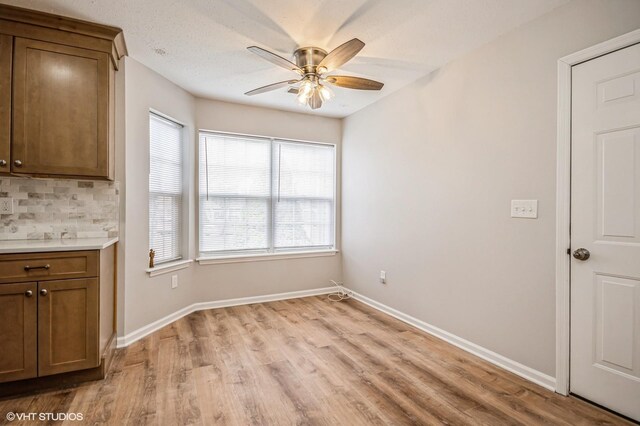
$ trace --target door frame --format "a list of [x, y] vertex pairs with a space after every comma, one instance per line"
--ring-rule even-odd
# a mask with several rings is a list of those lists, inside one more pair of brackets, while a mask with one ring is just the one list
[[570, 233], [571, 215], [571, 100], [572, 88], [571, 75], [572, 67], [579, 64], [606, 54], [640, 43], [640, 29], [620, 36], [561, 58], [557, 62], [558, 80], [557, 119], [557, 160], [556, 183], [556, 392], [563, 395], [568, 395], [570, 388], [570, 283], [571, 257], [567, 250], [571, 247]]

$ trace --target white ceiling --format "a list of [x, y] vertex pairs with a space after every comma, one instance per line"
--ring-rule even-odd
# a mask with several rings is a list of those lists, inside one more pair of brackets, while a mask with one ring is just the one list
[[314, 113], [327, 116], [344, 117], [393, 92], [465, 53], [563, 4], [569, 0], [0, 0], [0, 2], [117, 26], [123, 28], [130, 55], [196, 96], [245, 103], [301, 112], [312, 112], [296, 103], [295, 97], [284, 89], [247, 98], [243, 93], [254, 88], [297, 76], [292, 72], [278, 68], [246, 50], [246, 46], [257, 45], [289, 58], [297, 46], [313, 45], [329, 50], [354, 37], [359, 38], [367, 44], [359, 55], [341, 69], [340, 73], [358, 75], [384, 82], [386, 86], [379, 92], [336, 89], [336, 97]]

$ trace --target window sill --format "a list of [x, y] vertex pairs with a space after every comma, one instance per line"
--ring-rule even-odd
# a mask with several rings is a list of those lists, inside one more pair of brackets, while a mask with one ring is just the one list
[[261, 261], [284, 260], [290, 259], [307, 258], [333, 256], [337, 254], [339, 250], [331, 250], [306, 251], [300, 252], [276, 253], [264, 254], [238, 255], [211, 257], [200, 257], [195, 260], [201, 265], [223, 264]]
[[179, 260], [158, 265], [153, 268], [146, 269], [147, 274], [152, 277], [188, 268], [193, 261], [191, 258], [187, 260]]

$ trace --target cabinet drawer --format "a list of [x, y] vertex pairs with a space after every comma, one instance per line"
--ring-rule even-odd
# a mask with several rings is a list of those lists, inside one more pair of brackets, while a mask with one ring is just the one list
[[0, 255], [0, 283], [35, 281], [41, 281], [57, 279], [98, 277], [98, 251], [75, 251], [73, 252], [39, 253], [16, 254]]

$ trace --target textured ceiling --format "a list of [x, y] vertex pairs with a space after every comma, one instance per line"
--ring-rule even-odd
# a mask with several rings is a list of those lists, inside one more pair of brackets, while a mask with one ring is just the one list
[[292, 72], [278, 68], [246, 50], [246, 46], [257, 45], [290, 58], [296, 47], [313, 45], [329, 50], [354, 37], [360, 38], [367, 44], [359, 55], [341, 69], [340, 73], [358, 75], [385, 82], [385, 87], [379, 92], [359, 91], [336, 88], [336, 97], [314, 113], [327, 116], [344, 117], [393, 92], [461, 55], [563, 4], [569, 0], [0, 0], [1, 2], [121, 27], [124, 31], [130, 55], [196, 96], [245, 103], [301, 112], [311, 112], [296, 103], [295, 97], [284, 89], [248, 98], [243, 93], [254, 88], [297, 76]]

